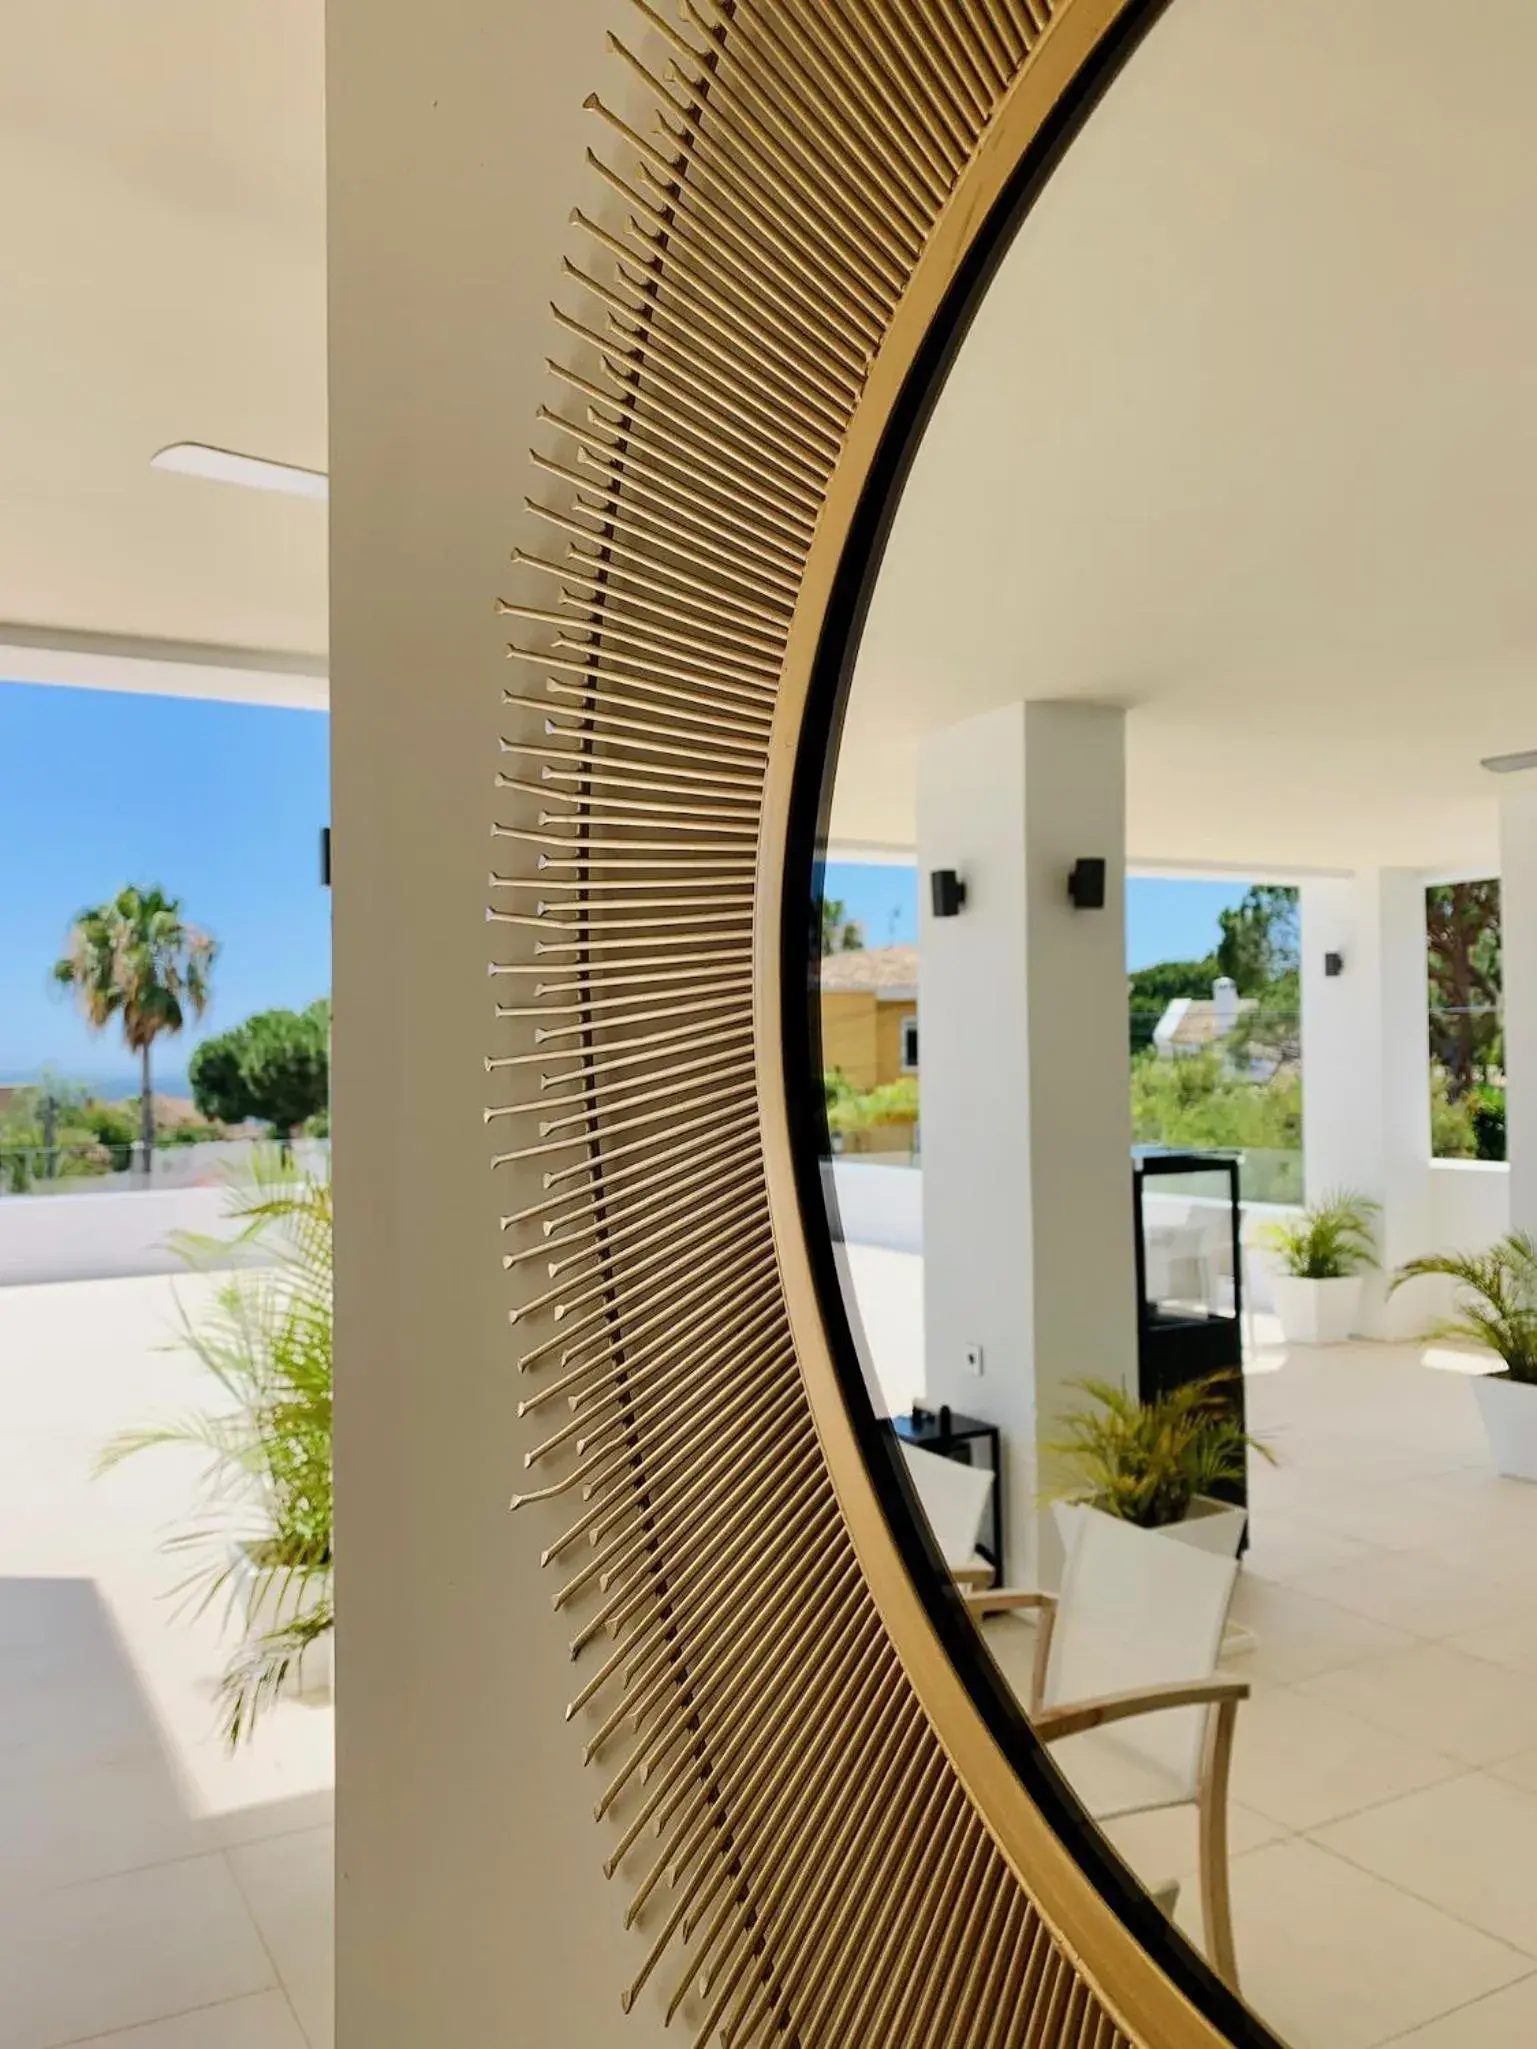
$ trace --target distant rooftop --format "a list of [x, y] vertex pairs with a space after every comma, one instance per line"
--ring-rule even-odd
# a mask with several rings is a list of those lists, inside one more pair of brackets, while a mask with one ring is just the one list
[[1173, 1046], [1188, 1049], [1200, 1049], [1224, 1037], [1236, 1019], [1256, 1008], [1256, 999], [1240, 997], [1232, 1011], [1224, 1015], [1215, 1001], [1203, 999], [1179, 999], [1185, 1006], [1170, 1030], [1168, 1010], [1158, 1030], [1158, 1038]]
[[824, 956], [821, 962], [820, 987], [825, 992], [869, 992], [890, 997], [916, 994], [918, 979], [918, 949], [914, 944], [840, 952]]

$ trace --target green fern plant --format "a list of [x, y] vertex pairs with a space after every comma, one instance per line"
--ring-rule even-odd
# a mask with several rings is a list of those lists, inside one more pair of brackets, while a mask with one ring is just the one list
[[207, 1455], [196, 1523], [168, 1538], [166, 1549], [195, 1558], [193, 1569], [176, 1589], [197, 1613], [222, 1600], [228, 1613], [273, 1615], [274, 1626], [247, 1635], [220, 1680], [221, 1725], [231, 1749], [247, 1738], [300, 1656], [335, 1625], [332, 1586], [332, 1197], [328, 1178], [296, 1174], [276, 1153], [260, 1156], [245, 1184], [232, 1190], [228, 1215], [237, 1228], [232, 1241], [181, 1237], [177, 1247], [190, 1266], [205, 1267], [211, 1255], [259, 1246], [270, 1264], [236, 1269], [222, 1280], [208, 1309], [194, 1322], [182, 1304], [181, 1344], [196, 1356], [217, 1383], [221, 1398], [208, 1409], [119, 1434], [96, 1460], [100, 1472], [146, 1450], [172, 1445], [195, 1447]]
[[1279, 1255], [1284, 1273], [1295, 1278], [1318, 1280], [1346, 1278], [1378, 1264], [1374, 1226], [1381, 1206], [1361, 1194], [1343, 1190], [1329, 1192], [1317, 1203], [1308, 1207], [1297, 1220], [1272, 1223], [1263, 1231], [1261, 1242]]
[[1525, 1232], [1512, 1232], [1482, 1253], [1451, 1253], [1427, 1255], [1407, 1262], [1394, 1273], [1390, 1294], [1412, 1279], [1435, 1275], [1451, 1278], [1458, 1288], [1454, 1315], [1434, 1321], [1423, 1332], [1423, 1341], [1465, 1344], [1497, 1354], [1514, 1381], [1537, 1385], [1537, 1240]]
[[1103, 1512], [1145, 1528], [1160, 1528], [1183, 1520], [1194, 1498], [1242, 1478], [1250, 1449], [1273, 1464], [1275, 1456], [1262, 1441], [1244, 1432], [1224, 1397], [1238, 1375], [1230, 1370], [1201, 1378], [1145, 1404], [1117, 1385], [1090, 1379], [1075, 1384], [1094, 1404], [1060, 1418], [1061, 1437], [1042, 1447], [1064, 1476], [1047, 1498], [1085, 1500]]

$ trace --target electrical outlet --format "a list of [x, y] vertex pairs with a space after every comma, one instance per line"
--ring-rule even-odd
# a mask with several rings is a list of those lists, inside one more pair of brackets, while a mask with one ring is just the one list
[[965, 1346], [963, 1356], [966, 1371], [973, 1376], [982, 1377], [984, 1370], [983, 1346], [979, 1343], [972, 1343]]

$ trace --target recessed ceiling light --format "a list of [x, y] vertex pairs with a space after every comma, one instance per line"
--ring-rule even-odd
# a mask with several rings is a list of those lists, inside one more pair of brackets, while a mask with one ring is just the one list
[[325, 472], [283, 464], [195, 442], [182, 442], [162, 448], [151, 459], [151, 466], [248, 488], [323, 500], [328, 497], [328, 478]]
[[1486, 770], [1496, 774], [1508, 774], [1537, 768], [1537, 749], [1533, 749], [1483, 758], [1479, 764]]

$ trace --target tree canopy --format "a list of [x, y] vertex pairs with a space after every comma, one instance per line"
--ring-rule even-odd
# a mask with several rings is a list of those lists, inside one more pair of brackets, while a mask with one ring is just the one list
[[1220, 937], [1216, 955], [1218, 973], [1232, 979], [1241, 995], [1273, 1000], [1289, 986], [1294, 995], [1300, 963], [1300, 915], [1297, 889], [1283, 885], [1261, 884], [1249, 887], [1239, 905], [1219, 912]]
[[821, 902], [821, 922], [820, 951], [824, 956], [838, 952], [862, 950], [865, 943], [863, 929], [860, 923], [849, 916], [846, 904], [842, 899], [824, 897]]
[[1499, 1010], [1501, 995], [1500, 885], [1496, 877], [1434, 886], [1426, 891], [1427, 958], [1432, 1052], [1445, 1067], [1454, 1097], [1465, 1096], [1479, 1078], [1479, 1071], [1497, 1060], [1500, 1031]]
[[329, 1087], [329, 1003], [323, 999], [302, 1012], [280, 1009], [258, 1013], [231, 1030], [207, 1040], [193, 1056], [189, 1071], [195, 1100], [201, 1113], [227, 1123], [263, 1120], [285, 1138], [326, 1107]]
[[1156, 1011], [1161, 1015], [1168, 1003], [1182, 997], [1210, 999], [1215, 981], [1221, 972], [1214, 954], [1200, 960], [1159, 962], [1131, 972], [1129, 976], [1131, 1006], [1134, 1011]]

